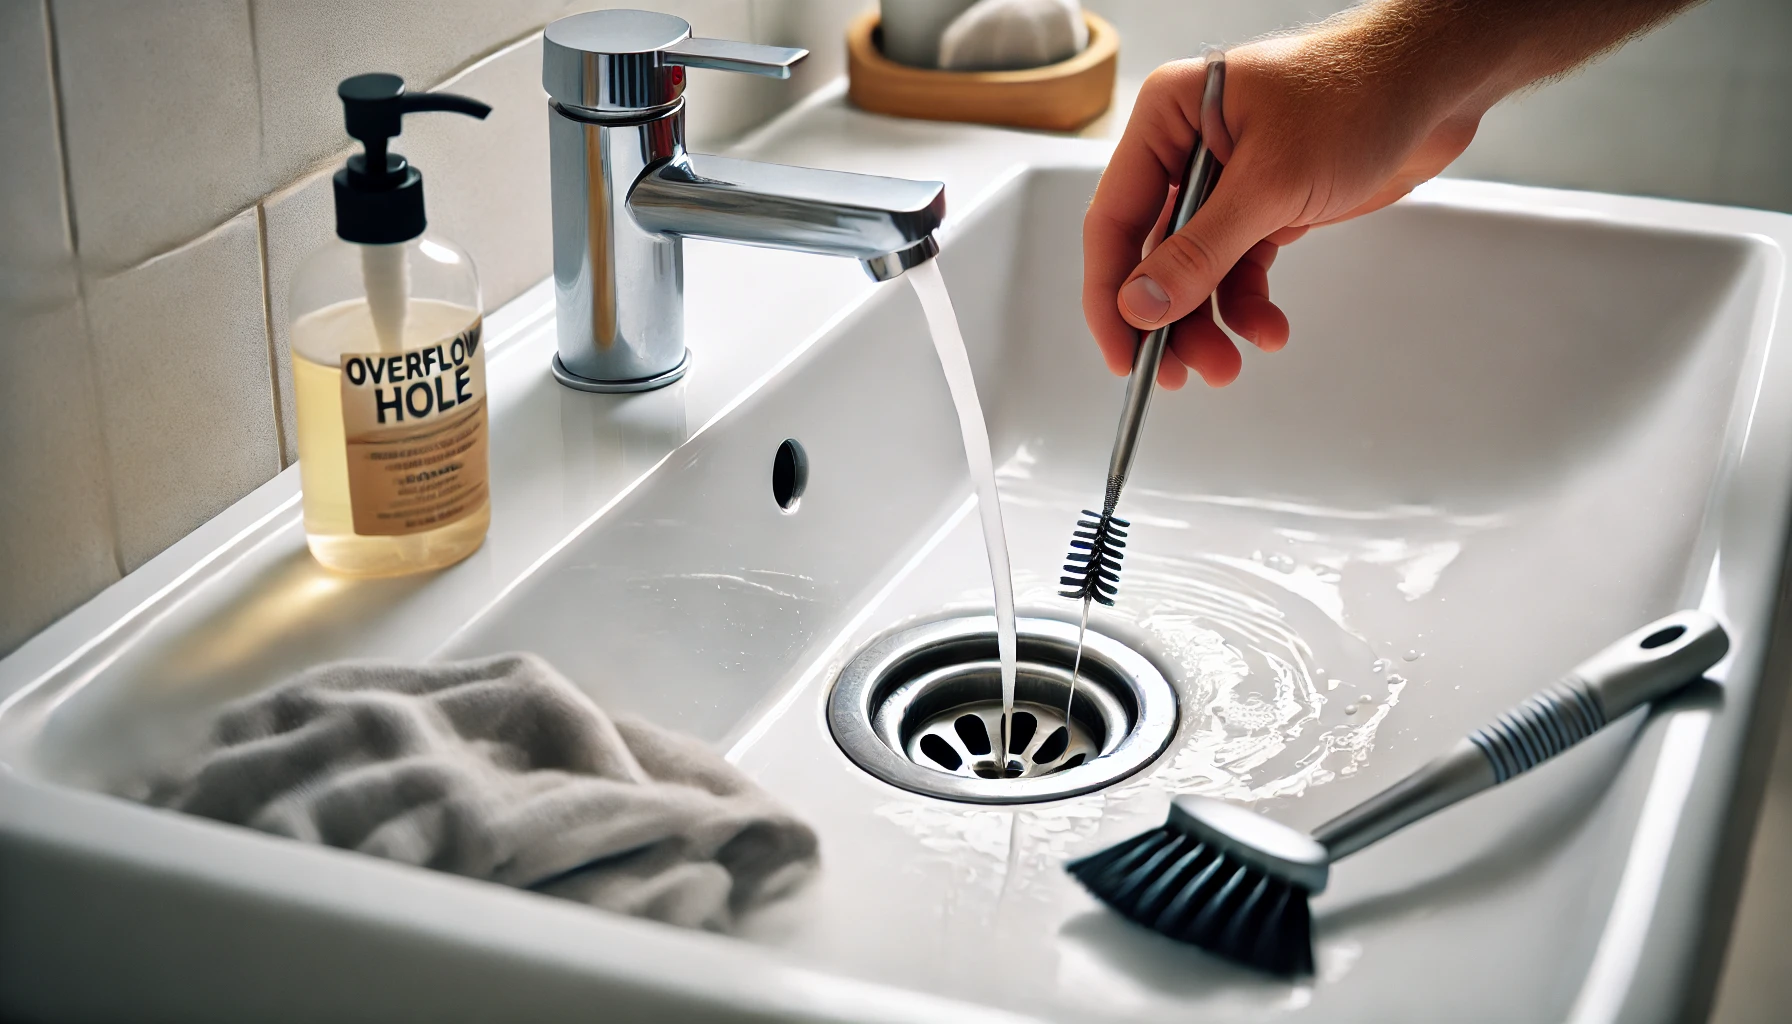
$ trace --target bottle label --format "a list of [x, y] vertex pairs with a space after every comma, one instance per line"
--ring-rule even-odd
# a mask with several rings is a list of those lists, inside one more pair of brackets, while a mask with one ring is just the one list
[[477, 320], [462, 333], [436, 344], [398, 353], [343, 354], [341, 365], [341, 399], [354, 530], [357, 534], [387, 536], [414, 534], [444, 526], [474, 511], [486, 500], [488, 485], [487, 418], [481, 321]]

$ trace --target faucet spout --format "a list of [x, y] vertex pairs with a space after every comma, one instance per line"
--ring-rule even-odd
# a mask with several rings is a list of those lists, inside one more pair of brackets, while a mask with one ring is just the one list
[[859, 259], [874, 280], [888, 280], [939, 252], [933, 236], [944, 215], [944, 184], [685, 153], [644, 172], [629, 192], [627, 206], [637, 224], [649, 233], [729, 242]]

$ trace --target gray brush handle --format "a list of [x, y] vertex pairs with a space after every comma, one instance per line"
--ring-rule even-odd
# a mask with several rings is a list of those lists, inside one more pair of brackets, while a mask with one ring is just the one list
[[[1154, 388], [1158, 371], [1174, 322], [1148, 332], [1139, 344], [1123, 402], [1123, 408], [1110, 461], [1105, 512], [1111, 512], [1128, 475]], [[1198, 137], [1183, 172], [1176, 202], [1165, 235], [1173, 234], [1186, 226], [1210, 195], [1219, 178], [1221, 166], [1203, 137]], [[1218, 51], [1208, 51], [1201, 118], [1205, 125], [1210, 116], [1223, 125], [1224, 54]]]
[[1384, 791], [1321, 826], [1313, 835], [1335, 861], [1439, 810], [1525, 772], [1574, 745], [1631, 710], [1675, 692], [1716, 664], [1728, 652], [1728, 636], [1714, 618], [1698, 610], [1684, 610], [1649, 624], [1594, 655], [1559, 682], [1461, 741], [1454, 749]]

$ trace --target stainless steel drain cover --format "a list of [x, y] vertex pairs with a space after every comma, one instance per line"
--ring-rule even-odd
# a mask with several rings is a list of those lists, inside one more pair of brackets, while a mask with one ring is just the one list
[[918, 626], [881, 639], [853, 658], [836, 682], [827, 705], [831, 732], [849, 758], [876, 777], [910, 791], [952, 800], [992, 804], [1036, 802], [1085, 793], [1119, 781], [1150, 762], [1168, 745], [1176, 723], [1176, 697], [1170, 685], [1145, 658], [1108, 636], [1089, 631], [1070, 714], [1065, 718], [1078, 627], [1053, 620], [1024, 618], [1017, 621], [1019, 663], [1008, 751], [1001, 753], [1001, 687], [993, 616], [952, 619]]

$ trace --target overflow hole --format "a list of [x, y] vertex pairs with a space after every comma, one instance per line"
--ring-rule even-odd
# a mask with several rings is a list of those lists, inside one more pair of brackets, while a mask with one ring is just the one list
[[1641, 642], [1642, 647], [1648, 649], [1656, 648], [1672, 642], [1684, 634], [1686, 630], [1684, 626], [1674, 625], [1655, 632]]
[[806, 489], [808, 470], [808, 461], [804, 448], [795, 439], [786, 439], [780, 445], [775, 455], [772, 476], [774, 497], [781, 509], [787, 512], [795, 511], [799, 500]]

